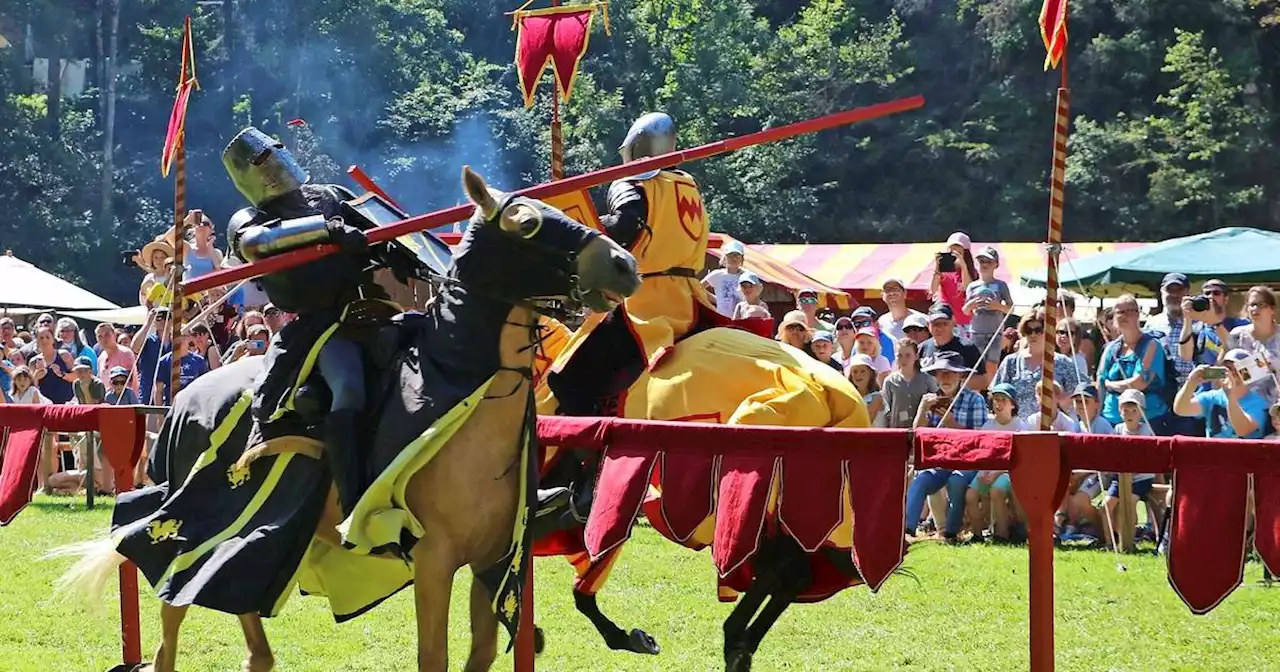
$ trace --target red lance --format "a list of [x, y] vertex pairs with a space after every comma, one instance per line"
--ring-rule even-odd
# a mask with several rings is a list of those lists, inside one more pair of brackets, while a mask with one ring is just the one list
[[[692, 148], [640, 160], [522, 189], [514, 193], [531, 198], [542, 199], [597, 186], [645, 172], [703, 159], [757, 145], [780, 141], [829, 129], [877, 119], [923, 107], [925, 103], [923, 96], [916, 96], [855, 108], [737, 137], [733, 137]], [[183, 291], [190, 294], [276, 272], [313, 261], [338, 251], [335, 245], [325, 244], [296, 249], [249, 264], [220, 270], [191, 280], [183, 284]], [[473, 214], [474, 205], [466, 203], [369, 230], [366, 235], [370, 244], [386, 242], [407, 234], [431, 229], [466, 220]]]

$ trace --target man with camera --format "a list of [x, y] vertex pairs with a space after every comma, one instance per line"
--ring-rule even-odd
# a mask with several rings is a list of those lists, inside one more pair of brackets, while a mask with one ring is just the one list
[[[1184, 326], [1181, 330], [1178, 345], [1178, 354], [1180, 358], [1199, 364], [1216, 365], [1226, 351], [1230, 331], [1241, 324], [1247, 324], [1247, 320], [1226, 316], [1226, 310], [1229, 294], [1227, 283], [1217, 279], [1211, 279], [1202, 284], [1202, 294], [1192, 297], [1184, 297], [1181, 301], [1182, 322]], [[1210, 387], [1204, 386], [1202, 392]]]
[[[1206, 435], [1212, 438], [1229, 438], [1262, 439], [1268, 415], [1268, 402], [1254, 390], [1254, 386], [1269, 379], [1270, 374], [1265, 364], [1257, 356], [1242, 349], [1233, 349], [1224, 356], [1221, 366], [1199, 365], [1192, 370], [1185, 383], [1179, 390], [1174, 403], [1174, 413], [1184, 417], [1202, 417], [1206, 425]], [[1196, 391], [1204, 382], [1222, 387], [1206, 391]]]

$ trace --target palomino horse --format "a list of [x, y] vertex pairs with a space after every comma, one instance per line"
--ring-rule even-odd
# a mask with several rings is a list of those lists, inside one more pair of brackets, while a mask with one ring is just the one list
[[[337, 537], [335, 500], [319, 453], [308, 440], [246, 447], [251, 425], [242, 394], [260, 363], [255, 361], [214, 370], [178, 395], [164, 431], [168, 482], [118, 504], [111, 537], [73, 549], [82, 559], [63, 576], [63, 584], [93, 595], [127, 556], [144, 572], [162, 597], [162, 639], [153, 668], [162, 672], [174, 670], [181, 620], [192, 603], [240, 615], [249, 649], [245, 670], [268, 670], [274, 664], [259, 615], [274, 615], [295, 587], [328, 596], [338, 618], [353, 618], [410, 582], [414, 584], [420, 670], [443, 672], [447, 667], [447, 628], [453, 574], [464, 565], [472, 567], [470, 671], [488, 670], [497, 654], [498, 607], [510, 627], [518, 601], [527, 487], [525, 462], [532, 419], [531, 370], [538, 339], [537, 312], [584, 304], [597, 311], [609, 310], [640, 286], [633, 257], [614, 243], [541, 202], [495, 191], [467, 167], [463, 170], [463, 185], [476, 210], [448, 278], [426, 313], [397, 326], [387, 380], [376, 389], [368, 472], [372, 483]], [[354, 577], [393, 578], [394, 587], [339, 601]], [[233, 526], [204, 524], [232, 507]], [[347, 573], [325, 574], [348, 560]], [[485, 579], [499, 568], [497, 587]]]
[[[865, 404], [850, 382], [832, 368], [793, 348], [739, 329], [713, 328], [680, 340], [671, 353], [627, 390], [620, 415], [631, 419], [684, 420], [732, 425], [756, 425], [857, 428], [870, 426]], [[768, 630], [792, 602], [820, 600], [844, 588], [863, 582], [848, 554], [853, 538], [844, 526], [831, 534], [816, 551], [808, 552], [784, 531], [763, 526], [749, 570], [734, 572], [721, 587], [721, 597], [731, 599], [743, 590], [742, 598], [724, 624], [726, 669], [735, 672], [750, 670], [752, 657]], [[600, 612], [594, 593], [602, 587], [621, 547], [620, 542], [591, 562], [583, 545], [566, 554], [579, 574], [575, 589], [575, 605], [596, 627], [610, 648], [657, 654], [656, 644], [641, 630], [625, 631]], [[664, 475], [653, 474], [653, 493], [643, 507], [655, 530], [679, 544], [698, 550], [710, 546], [717, 513], [713, 503], [707, 516], [687, 521], [682, 530], [674, 530], [664, 513], [659, 487]], [[700, 476], [680, 474], [682, 486], [706, 492], [715, 479], [713, 467]], [[781, 493], [781, 482], [770, 484], [769, 506], [774, 508]], [[553, 408], [555, 400], [539, 387], [540, 407]], [[847, 501], [847, 492], [824, 493], [834, 500]], [[709, 445], [704, 463], [710, 464], [717, 451]], [[570, 531], [581, 537], [582, 527]]]

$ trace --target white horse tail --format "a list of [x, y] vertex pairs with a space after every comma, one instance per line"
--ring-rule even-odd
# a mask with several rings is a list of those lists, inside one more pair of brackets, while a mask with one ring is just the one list
[[66, 557], [76, 557], [80, 559], [55, 581], [55, 594], [65, 597], [76, 595], [94, 610], [101, 609], [107, 583], [116, 575], [116, 571], [127, 559], [117, 551], [117, 541], [109, 536], [100, 539], [59, 547], [46, 554], [42, 559]]

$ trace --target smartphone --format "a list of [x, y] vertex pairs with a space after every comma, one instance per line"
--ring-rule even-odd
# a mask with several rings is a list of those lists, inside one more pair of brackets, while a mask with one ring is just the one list
[[259, 340], [255, 339], [249, 341], [249, 347], [256, 349], [266, 349], [267, 345], [265, 340]]
[[954, 254], [950, 252], [940, 252], [936, 254], [936, 266], [938, 271], [944, 273], [956, 271], [956, 259]]
[[1224, 380], [1227, 376], [1227, 369], [1224, 367], [1209, 367], [1204, 370], [1203, 379], [1206, 380]]

